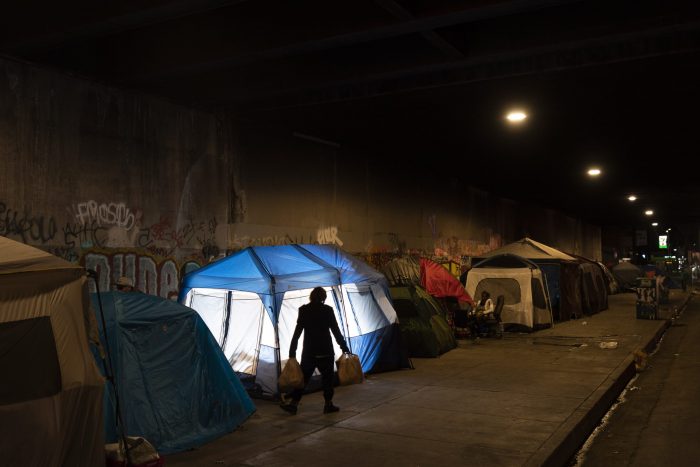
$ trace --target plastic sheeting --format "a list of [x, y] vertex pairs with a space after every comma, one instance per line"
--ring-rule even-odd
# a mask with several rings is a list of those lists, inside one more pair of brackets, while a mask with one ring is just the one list
[[[202, 318], [193, 310], [173, 301], [139, 293], [110, 292], [100, 294], [107, 330], [107, 337], [126, 435], [143, 436], [162, 453], [173, 453], [196, 447], [234, 430], [254, 412], [255, 407]], [[115, 411], [112, 389], [105, 390], [105, 434], [108, 442], [116, 442], [117, 436], [114, 417]], [[97, 295], [92, 294], [93, 306], [99, 318], [99, 303]], [[105, 334], [100, 322], [100, 336], [104, 344]], [[95, 354], [101, 367], [103, 361]]]

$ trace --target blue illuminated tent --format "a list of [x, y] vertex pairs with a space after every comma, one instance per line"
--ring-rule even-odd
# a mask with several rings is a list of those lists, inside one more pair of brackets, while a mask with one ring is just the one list
[[[104, 312], [110, 355], [118, 391], [121, 412], [127, 436], [143, 436], [164, 454], [182, 451], [201, 445], [234, 430], [256, 410], [252, 401], [228, 363], [212, 334], [195, 311], [174, 301], [140, 293], [110, 292], [92, 295], [92, 301], [100, 328], [100, 337], [105, 350], [105, 338], [100, 315], [100, 301]], [[114, 392], [108, 386], [105, 392], [105, 437], [107, 442], [117, 442], [117, 435], [115, 425]], [[97, 351], [92, 349], [104, 374], [103, 362]]]
[[[327, 304], [334, 308], [339, 326], [352, 352], [359, 355], [364, 372], [386, 371], [409, 366], [406, 354], [401, 347], [397, 316], [390, 299], [386, 278], [367, 264], [335, 247], [328, 245], [285, 245], [281, 246], [250, 247], [195, 271], [185, 276], [180, 294], [180, 301], [196, 310], [202, 317], [218, 341], [233, 368], [253, 391], [268, 395], [278, 394], [277, 379], [281, 368], [287, 360], [290, 341], [295, 327], [299, 307], [308, 302], [309, 293], [316, 286], [324, 287], [328, 294]], [[336, 357], [342, 353], [334, 341]]]

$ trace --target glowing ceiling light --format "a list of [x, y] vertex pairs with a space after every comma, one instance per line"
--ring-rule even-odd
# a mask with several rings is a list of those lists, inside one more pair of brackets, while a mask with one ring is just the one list
[[647, 210], [643, 213], [648, 216], [652, 216], [654, 214], [653, 210]]
[[634, 195], [630, 195], [626, 198], [631, 202], [633, 202], [637, 200], [637, 197]]
[[506, 118], [509, 122], [514, 123], [518, 123], [522, 122], [527, 118], [527, 114], [525, 112], [521, 111], [517, 110], [519, 111], [512, 111], [507, 114]]
[[658, 222], [654, 222], [650, 225], [654, 226], [658, 226]]
[[599, 176], [602, 172], [601, 171], [599, 168], [590, 168], [587, 172], [589, 176], [595, 177]]

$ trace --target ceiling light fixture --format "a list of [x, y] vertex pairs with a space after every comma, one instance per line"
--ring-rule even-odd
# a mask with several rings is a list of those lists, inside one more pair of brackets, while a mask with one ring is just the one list
[[507, 120], [512, 123], [520, 123], [524, 121], [527, 117], [527, 114], [524, 112], [519, 110], [515, 110], [510, 112], [509, 112], [506, 117]]
[[654, 213], [654, 211], [652, 210], [647, 210], [643, 213], [647, 216], [652, 216]]
[[626, 198], [631, 202], [633, 202], [637, 200], [637, 197], [636, 196], [632, 194], [633, 195], [630, 195]]
[[658, 222], [653, 222], [651, 225], [655, 227], [658, 226]]
[[593, 167], [595, 168], [590, 168], [587, 172], [588, 175], [593, 177], [597, 177], [598, 176], [602, 173], [600, 169]]

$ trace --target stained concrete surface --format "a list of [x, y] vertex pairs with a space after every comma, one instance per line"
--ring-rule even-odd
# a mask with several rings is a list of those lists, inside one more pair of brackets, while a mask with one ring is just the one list
[[578, 466], [668, 466], [694, 466], [700, 464], [700, 407], [698, 395], [700, 391], [700, 301], [695, 298], [667, 331], [658, 350], [648, 361], [646, 369], [630, 383], [621, 402], [610, 415], [609, 419], [592, 441], [591, 446], [580, 453]]
[[[322, 415], [322, 394], [318, 392], [304, 397], [297, 416], [290, 416], [270, 401], [256, 400], [257, 412], [238, 430], [195, 450], [168, 456], [167, 465], [178, 465], [367, 466], [398, 465], [406, 466], [483, 465], [488, 466], [565, 465], [585, 440], [634, 372], [633, 351], [651, 347], [670, 323], [665, 320], [639, 320], [635, 318], [634, 294], [610, 296], [610, 308], [596, 315], [558, 324], [554, 328], [527, 334], [506, 333], [505, 339], [481, 339], [479, 343], [460, 341], [459, 347], [436, 359], [413, 359], [415, 369], [370, 375], [364, 384], [337, 388], [335, 402], [342, 408], [338, 414]], [[689, 295], [673, 290], [668, 309], [681, 306]], [[600, 342], [617, 342], [616, 349], [601, 349]]]

